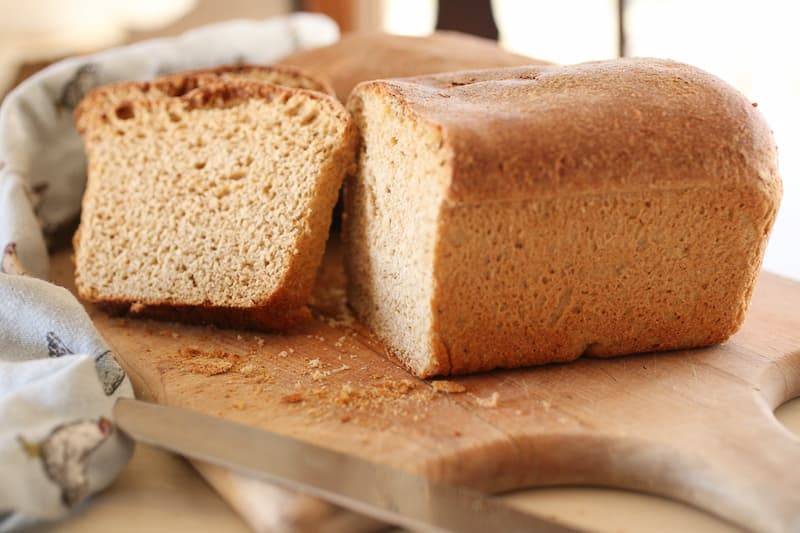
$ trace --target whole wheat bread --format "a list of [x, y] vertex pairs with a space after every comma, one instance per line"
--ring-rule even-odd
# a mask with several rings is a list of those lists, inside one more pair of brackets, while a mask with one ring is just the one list
[[364, 83], [353, 91], [348, 105], [363, 136], [358, 175], [346, 181], [344, 230], [347, 248], [348, 300], [356, 312], [417, 376], [430, 376], [572, 360], [584, 355], [603, 357], [639, 352], [704, 346], [722, 342], [737, 330], [744, 318], [781, 195], [775, 143], [763, 117], [745, 97], [720, 80], [693, 67], [665, 60], [631, 59], [566, 66], [527, 67], [456, 73]]
[[[306, 306], [326, 241], [332, 210], [343, 176], [353, 163], [356, 135], [346, 110], [332, 97], [316, 91], [282, 87], [249, 79], [224, 79], [203, 72], [154, 82], [135, 82], [98, 89], [87, 96], [75, 111], [75, 124], [85, 141], [88, 158], [88, 182], [83, 201], [80, 229], [75, 238], [76, 287], [83, 298], [148, 316], [248, 327], [278, 329], [290, 327], [309, 315]], [[155, 87], [162, 97], [147, 95]]]

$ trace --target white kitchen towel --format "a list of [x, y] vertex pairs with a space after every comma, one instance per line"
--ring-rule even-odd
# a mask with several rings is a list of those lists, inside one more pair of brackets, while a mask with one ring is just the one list
[[127, 463], [133, 446], [110, 422], [112, 404], [118, 396], [132, 396], [131, 384], [79, 302], [66, 290], [45, 281], [48, 274], [47, 240], [77, 218], [85, 182], [85, 161], [82, 143], [72, 126], [72, 111], [87, 90], [113, 81], [148, 79], [156, 75], [235, 62], [271, 63], [300, 48], [326, 45], [339, 38], [338, 28], [332, 20], [321, 15], [295, 14], [262, 21], [232, 21], [198, 29], [173, 39], [154, 40], [56, 63], [22, 83], [6, 97], [0, 110], [0, 346], [0, 531], [12, 529], [31, 521], [63, 517], [93, 493], [107, 486]]

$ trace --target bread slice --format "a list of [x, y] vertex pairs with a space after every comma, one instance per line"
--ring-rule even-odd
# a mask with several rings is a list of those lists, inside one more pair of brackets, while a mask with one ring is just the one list
[[656, 59], [628, 59], [567, 66], [527, 67], [457, 73], [364, 83], [355, 89], [348, 105], [363, 136], [358, 175], [345, 183], [345, 233], [349, 302], [356, 312], [417, 376], [443, 375], [573, 360], [583, 355], [605, 357], [641, 352], [703, 346], [723, 342], [740, 327], [745, 314], [782, 193], [773, 138], [762, 116], [741, 94], [715, 77], [687, 65]]
[[178, 97], [120, 99], [120, 93], [141, 94], [142, 83], [102, 88], [89, 94], [76, 109], [75, 125], [84, 138], [88, 157], [88, 182], [83, 201], [80, 230], [75, 239], [76, 286], [82, 298], [161, 318], [208, 322], [228, 326], [280, 329], [290, 327], [308, 316], [307, 304], [326, 240], [332, 211], [343, 176], [353, 163], [356, 135], [347, 112], [331, 95], [244, 79], [204, 80]]
[[363, 81], [483, 68], [550, 64], [544, 61], [509, 52], [498, 46], [496, 41], [452, 31], [438, 31], [425, 37], [394, 35], [379, 33], [353, 33], [344, 35], [339, 41], [331, 45], [297, 52], [281, 60], [281, 64], [301, 67], [330, 81], [340, 99], [344, 102], [355, 85]]

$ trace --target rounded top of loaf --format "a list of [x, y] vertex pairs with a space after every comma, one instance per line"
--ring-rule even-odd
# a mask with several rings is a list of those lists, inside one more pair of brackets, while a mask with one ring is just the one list
[[495, 41], [453, 31], [438, 31], [428, 36], [408, 36], [379, 33], [351, 33], [343, 36], [340, 41], [328, 46], [297, 52], [283, 59], [280, 64], [296, 65], [323, 76], [331, 82], [338, 97], [345, 101], [355, 85], [366, 80], [412, 76], [440, 72], [549, 63], [509, 52], [499, 47]]
[[[287, 99], [297, 94], [328, 109], [342, 122], [347, 124], [348, 136], [355, 136], [349, 114], [339, 101], [329, 92], [288, 86], [265, 82], [252, 75], [252, 68], [262, 73], [272, 68], [244, 65], [221, 67], [217, 69], [175, 74], [161, 77], [151, 81], [114, 83], [97, 88], [87, 94], [75, 109], [73, 118], [76, 129], [82, 135], [94, 127], [109, 123], [110, 113], [119, 116], [134, 111], [136, 107], [180, 106], [188, 109], [222, 107], [228, 107], [255, 98], [265, 100], [277, 98]], [[234, 71], [239, 75], [223, 78], [220, 73], [229, 73], [234, 69], [243, 69]]]
[[298, 68], [284, 65], [258, 65], [246, 63], [236, 63], [207, 69], [166, 74], [147, 81], [124, 81], [108, 84], [91, 91], [79, 104], [74, 113], [74, 121], [80, 132], [82, 128], [80, 124], [85, 121], [80, 117], [89, 114], [89, 108], [105, 107], [127, 100], [143, 98], [180, 97], [201, 86], [217, 83], [221, 80], [247, 80], [278, 85], [284, 87], [306, 89], [334, 95], [333, 90], [325, 81]]
[[358, 108], [369, 94], [395, 109], [442, 131], [442, 149], [448, 150], [453, 173], [444, 200], [453, 203], [524, 200], [558, 194], [727, 187], [752, 186], [777, 199], [780, 194], [776, 147], [770, 130], [760, 112], [742, 94], [718, 78], [699, 69], [670, 60], [635, 58], [562, 66], [552, 65], [469, 71], [362, 83], [352, 92], [350, 108]]
[[206, 75], [226, 79], [235, 78], [266, 82], [286, 87], [314, 90], [335, 96], [335, 92], [329, 83], [321, 78], [295, 66], [287, 65], [259, 65], [247, 63], [237, 63], [184, 73], [179, 73], [160, 77], [161, 80], [168, 80], [174, 76], [178, 81], [182, 77], [188, 75], [202, 76]]

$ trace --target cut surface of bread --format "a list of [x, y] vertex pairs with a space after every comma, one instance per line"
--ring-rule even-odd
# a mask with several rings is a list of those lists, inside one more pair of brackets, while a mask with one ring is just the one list
[[281, 64], [295, 65], [323, 77], [330, 82], [339, 98], [344, 102], [355, 85], [363, 81], [474, 69], [528, 65], [549, 64], [544, 61], [509, 52], [500, 47], [496, 41], [453, 31], [438, 31], [428, 36], [407, 36], [378, 33], [354, 33], [343, 35], [339, 41], [331, 45], [297, 52], [281, 60]]
[[76, 285], [82, 298], [154, 317], [270, 329], [288, 328], [307, 316], [307, 303], [327, 237], [332, 209], [344, 174], [352, 164], [356, 136], [346, 111], [333, 97], [317, 92], [240, 79], [206, 81], [177, 97], [119, 99], [118, 91], [141, 92], [141, 83], [103, 88], [89, 94], [75, 112], [76, 127], [84, 137], [89, 161], [87, 190], [84, 195], [80, 229], [75, 238]]
[[573, 360], [583, 355], [602, 357], [709, 345], [725, 341], [742, 324], [781, 195], [774, 141], [761, 115], [742, 95], [715, 77], [692, 67], [665, 60], [633, 59], [564, 66], [527, 67], [454, 73], [365, 83], [354, 89], [348, 105], [363, 136], [358, 174], [345, 182], [345, 232], [349, 302], [358, 315], [415, 374], [426, 377]]

